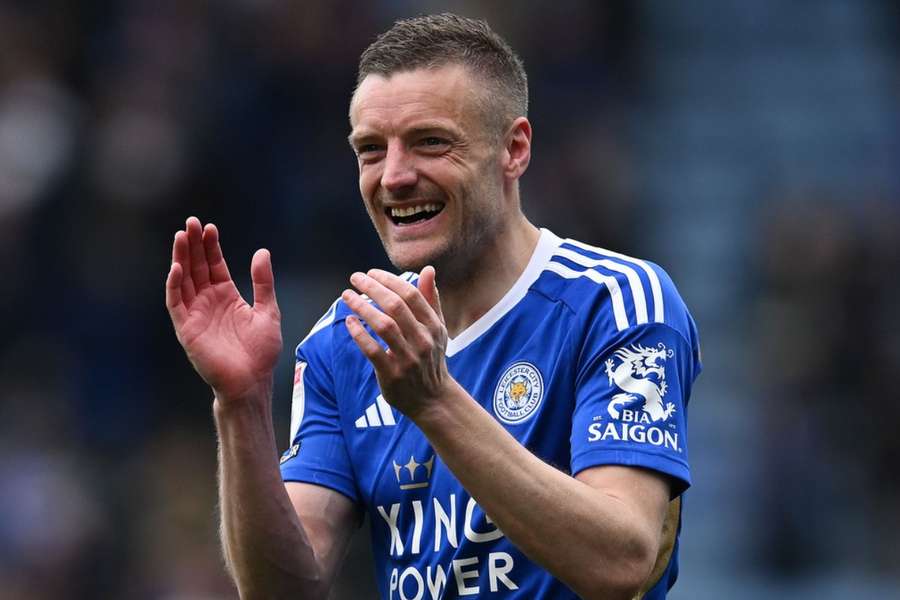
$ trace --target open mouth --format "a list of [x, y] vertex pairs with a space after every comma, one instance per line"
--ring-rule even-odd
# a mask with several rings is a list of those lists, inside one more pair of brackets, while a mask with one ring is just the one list
[[384, 210], [395, 225], [408, 225], [431, 219], [440, 213], [444, 209], [444, 204], [432, 203], [402, 207], [390, 207]]

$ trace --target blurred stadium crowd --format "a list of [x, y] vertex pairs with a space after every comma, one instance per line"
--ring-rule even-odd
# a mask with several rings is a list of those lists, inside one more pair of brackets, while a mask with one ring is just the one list
[[[286, 348], [279, 372], [275, 412], [280, 439], [286, 444], [293, 346], [344, 286], [352, 270], [387, 264], [359, 200], [346, 116], [359, 52], [396, 18], [444, 9], [486, 18], [521, 54], [529, 71], [535, 139], [534, 158], [522, 185], [527, 214], [556, 233], [652, 259], [670, 270], [700, 325], [706, 369], [693, 398], [691, 450], [695, 487], [688, 493], [681, 580], [672, 598], [827, 597], [898, 589], [900, 521], [900, 438], [895, 434], [900, 415], [900, 278], [900, 13], [893, 2], [838, 0], [793, 3], [761, 2], [483, 2], [204, 0], [37, 1], [5, 0], [0, 4], [0, 532], [0, 599], [190, 599], [235, 597], [219, 559], [215, 512], [215, 444], [209, 392], [188, 366], [166, 317], [162, 295], [172, 236], [189, 214], [218, 223], [231, 271], [245, 290], [251, 251], [264, 245], [273, 251]], [[363, 536], [353, 549], [337, 598], [362, 598], [371, 580]]]

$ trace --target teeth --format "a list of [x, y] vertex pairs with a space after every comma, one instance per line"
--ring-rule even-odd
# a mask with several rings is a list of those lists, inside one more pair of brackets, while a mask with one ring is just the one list
[[433, 203], [429, 203], [427, 204], [408, 207], [395, 207], [391, 208], [391, 217], [406, 217], [414, 215], [421, 212], [436, 212], [440, 209], [440, 205]]

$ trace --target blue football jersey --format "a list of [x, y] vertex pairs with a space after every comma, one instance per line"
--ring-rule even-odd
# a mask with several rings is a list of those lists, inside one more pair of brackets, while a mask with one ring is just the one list
[[[555, 236], [543, 229], [533, 256], [517, 282], [491, 310], [447, 344], [447, 364], [451, 374], [485, 410], [536, 456], [570, 475], [600, 465], [626, 465], [655, 470], [669, 477], [673, 494], [658, 561], [643, 592], [647, 599], [664, 598], [676, 577], [681, 495], [690, 484], [687, 435], [687, 406], [692, 384], [700, 371], [699, 341], [695, 324], [669, 277], [657, 265]], [[343, 321], [352, 312], [337, 300], [297, 348], [290, 447], [281, 459], [283, 479], [323, 485], [344, 494], [368, 512], [380, 597], [387, 599], [431, 599], [467, 596], [507, 598], [577, 598], [569, 588], [523, 555], [499, 530], [447, 468], [419, 429], [382, 398], [372, 367], [349, 336]]]

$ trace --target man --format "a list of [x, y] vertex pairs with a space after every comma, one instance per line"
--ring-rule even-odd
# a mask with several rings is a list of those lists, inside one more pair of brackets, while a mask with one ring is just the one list
[[686, 402], [700, 367], [696, 328], [668, 277], [655, 265], [558, 237], [529, 223], [520, 210], [518, 181], [529, 165], [531, 141], [525, 73], [515, 53], [484, 23], [446, 14], [400, 21], [364, 51], [350, 111], [350, 142], [359, 160], [360, 194], [399, 277], [380, 270], [352, 274], [351, 284], [298, 346], [290, 445], [278, 469], [271, 413], [272, 371], [282, 344], [270, 254], [259, 250], [252, 259], [253, 307], [242, 301], [225, 266], [215, 226], [190, 218], [175, 238], [165, 295], [176, 333], [194, 366], [215, 391], [214, 414], [220, 440], [222, 534], [225, 556], [243, 598], [325, 598], [363, 511], [371, 518], [379, 591], [383, 598], [444, 598], [470, 595], [505, 598], [662, 598], [675, 579], [681, 493], [690, 485], [685, 434]]

